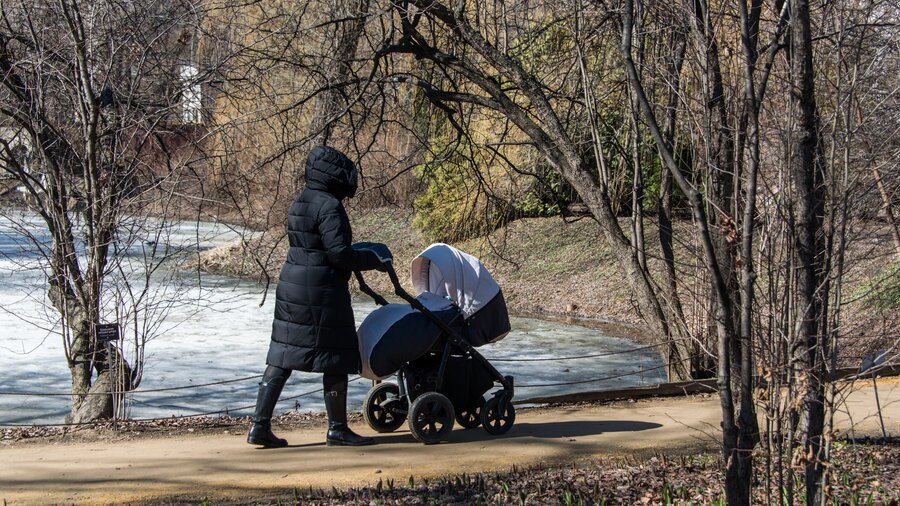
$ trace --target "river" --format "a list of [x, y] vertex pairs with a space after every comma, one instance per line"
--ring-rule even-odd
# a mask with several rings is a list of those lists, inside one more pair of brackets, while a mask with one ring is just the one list
[[[179, 270], [172, 265], [151, 277], [150, 290], [165, 305], [164, 315], [151, 330], [155, 337], [147, 343], [143, 379], [137, 391], [129, 395], [127, 414], [132, 418], [168, 417], [227, 410], [231, 414], [248, 414], [256, 396], [256, 378], [242, 379], [260, 374], [264, 366], [274, 302], [274, 286], [263, 303], [263, 287], [255, 283], [215, 275]], [[30, 234], [44, 242], [47, 234], [36, 217], [9, 211], [0, 216], [0, 425], [61, 423], [70, 406], [66, 395], [12, 395], [24, 392], [40, 394], [65, 393], [71, 385], [56, 314], [46, 303], [46, 281], [42, 258], [26, 238]], [[665, 381], [660, 356], [653, 350], [618, 353], [640, 347], [637, 343], [587, 327], [514, 316], [511, 333], [502, 341], [479, 348], [486, 357], [505, 360], [493, 363], [504, 374], [516, 376], [518, 398], [567, 392], [635, 386]], [[130, 245], [129, 255], [138, 259], [156, 239], [189, 254], [233, 241], [239, 233], [225, 224], [185, 222], [166, 227], [166, 235], [157, 237], [145, 225], [141, 230], [153, 236]], [[294, 373], [281, 397], [285, 399], [319, 388], [321, 375]], [[323, 410], [323, 404], [319, 393], [279, 402], [277, 410]], [[351, 382], [349, 405], [358, 407], [368, 387], [368, 380]], [[359, 298], [353, 300], [357, 324], [375, 307], [371, 301]], [[559, 361], [516, 362], [507, 360], [581, 356], [613, 352], [607, 356]], [[139, 262], [133, 261], [122, 277], [132, 284], [141, 284]], [[239, 381], [203, 387], [164, 391], [153, 390], [235, 380]], [[587, 381], [642, 370], [646, 372], [600, 381]], [[550, 383], [575, 383], [566, 386], [528, 387]]]

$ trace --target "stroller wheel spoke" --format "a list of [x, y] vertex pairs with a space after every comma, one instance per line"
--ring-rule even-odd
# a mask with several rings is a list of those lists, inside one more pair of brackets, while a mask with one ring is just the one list
[[477, 428], [481, 424], [481, 416], [482, 406], [484, 402], [482, 398], [478, 398], [472, 405], [457, 413], [456, 420], [460, 425], [467, 429]]

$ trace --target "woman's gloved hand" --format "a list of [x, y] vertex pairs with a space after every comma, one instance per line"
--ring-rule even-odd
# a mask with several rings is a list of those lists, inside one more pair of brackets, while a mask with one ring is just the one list
[[393, 256], [389, 248], [384, 243], [364, 242], [358, 242], [351, 245], [357, 251], [367, 250], [376, 256], [380, 262], [380, 266], [376, 267], [377, 270], [384, 272], [386, 269], [385, 264], [393, 262]]

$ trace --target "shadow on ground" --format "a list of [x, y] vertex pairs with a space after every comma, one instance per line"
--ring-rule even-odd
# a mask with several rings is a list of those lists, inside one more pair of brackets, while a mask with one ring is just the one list
[[[451, 434], [448, 443], [465, 443], [487, 441], [500, 438], [505, 439], [528, 438], [548, 439], [565, 438], [573, 438], [619, 432], [638, 432], [662, 427], [662, 424], [640, 421], [586, 421], [528, 422], [516, 423], [508, 433], [498, 436], [489, 434], [481, 428], [469, 429], [455, 428]], [[403, 427], [401, 432], [376, 436], [376, 443], [380, 445], [396, 443], [414, 443], [416, 439]], [[311, 445], [297, 445], [301, 446], [313, 446]]]

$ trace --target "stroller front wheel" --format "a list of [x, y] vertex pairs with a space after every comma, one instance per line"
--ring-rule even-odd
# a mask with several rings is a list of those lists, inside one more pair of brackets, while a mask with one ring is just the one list
[[492, 435], [500, 435], [509, 431], [512, 427], [515, 421], [515, 409], [510, 399], [503, 399], [503, 394], [492, 397], [487, 401], [482, 409], [481, 418], [482, 424], [485, 430]]
[[392, 432], [398, 428], [406, 421], [407, 413], [407, 401], [400, 397], [399, 387], [393, 383], [384, 382], [373, 386], [366, 395], [362, 408], [363, 417], [368, 425], [377, 432], [382, 433]]
[[425, 444], [433, 444], [438, 443], [447, 438], [453, 427], [455, 415], [453, 405], [447, 397], [437, 392], [429, 392], [421, 395], [414, 400], [410, 408], [408, 422], [411, 433], [419, 441]]

